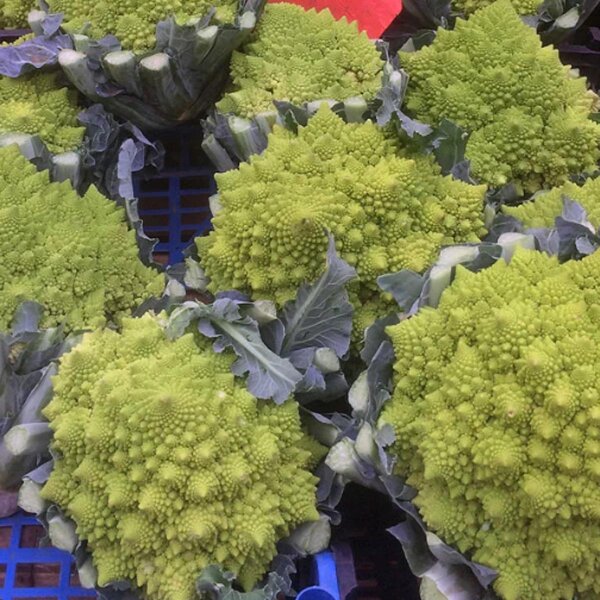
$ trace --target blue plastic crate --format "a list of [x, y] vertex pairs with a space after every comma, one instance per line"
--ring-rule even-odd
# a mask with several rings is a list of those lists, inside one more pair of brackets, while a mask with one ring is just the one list
[[338, 579], [338, 575], [335, 558], [332, 552], [327, 551], [320, 553], [313, 557], [312, 562], [312, 566], [311, 577], [315, 584], [302, 590], [298, 593], [297, 600], [341, 600]]
[[[96, 596], [95, 590], [86, 589], [75, 584], [73, 577], [76, 572], [71, 555], [67, 552], [49, 547], [22, 547], [22, 536], [26, 527], [41, 527], [35, 517], [20, 512], [10, 517], [0, 519], [0, 530], [4, 530], [4, 534], [0, 536], [0, 540], [9, 542], [0, 545], [0, 600], [26, 599], [63, 600], [82, 600]], [[315, 583], [305, 588], [297, 595], [297, 600], [342, 600], [339, 591], [335, 559], [331, 552], [323, 552], [312, 558], [310, 581]], [[52, 577], [56, 580], [56, 584], [40, 586], [32, 582], [19, 580], [19, 571], [30, 571], [45, 567], [50, 568]]]
[[[0, 600], [27, 599], [77, 600], [96, 596], [95, 590], [86, 589], [75, 584], [73, 577], [75, 572], [72, 558], [70, 553], [53, 548], [22, 547], [22, 537], [26, 528], [34, 526], [41, 527], [35, 517], [18, 513], [10, 517], [0, 519], [0, 529], [4, 530], [1, 538], [4, 542], [8, 541], [8, 547], [0, 547]], [[43, 571], [44, 567], [51, 572], [44, 574], [55, 579], [55, 584], [40, 586], [33, 581], [35, 570]], [[23, 580], [23, 572], [30, 575], [31, 581]]]
[[165, 168], [161, 173], [145, 178], [138, 176], [134, 177], [134, 192], [139, 201], [138, 208], [147, 235], [159, 240], [154, 252], [158, 261], [170, 264], [180, 262], [183, 258], [182, 251], [191, 243], [194, 238], [207, 232], [211, 226], [211, 216], [208, 199], [217, 191], [214, 176], [215, 170], [208, 159], [201, 150], [202, 132], [199, 127], [186, 127], [166, 134], [162, 134], [158, 139], [165, 147]]

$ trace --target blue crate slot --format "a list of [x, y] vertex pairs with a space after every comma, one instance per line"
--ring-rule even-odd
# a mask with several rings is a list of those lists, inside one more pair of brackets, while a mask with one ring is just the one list
[[[3, 585], [0, 585], [0, 600], [11, 600], [21, 598], [51, 598], [55, 600], [70, 600], [74, 598], [91, 597], [97, 596], [95, 590], [71, 585], [71, 572], [73, 561], [71, 555], [67, 552], [53, 548], [20, 548], [20, 542], [23, 528], [27, 526], [40, 526], [36, 518], [22, 513], [18, 513], [10, 517], [0, 519], [0, 528], [6, 528], [10, 529], [9, 547], [0, 549], [0, 571], [3, 571]], [[47, 587], [27, 587], [18, 585], [17, 578], [17, 570], [20, 565], [59, 565], [58, 585]]]
[[312, 568], [312, 579], [316, 584], [301, 590], [297, 596], [297, 600], [341, 600], [337, 576], [337, 571], [335, 559], [333, 553], [329, 551], [325, 551], [318, 554], [313, 557]]
[[183, 261], [183, 250], [192, 242], [194, 238], [207, 232], [211, 226], [211, 216], [208, 199], [217, 191], [214, 176], [215, 170], [201, 150], [202, 130], [197, 127], [183, 127], [178, 130], [161, 135], [159, 140], [165, 148], [165, 167], [162, 172], [146, 178], [134, 176], [134, 193], [139, 200], [138, 207], [140, 216], [144, 223], [144, 230], [148, 236], [160, 240], [155, 248], [155, 254], [164, 256], [168, 265]]
[[[42, 598], [56, 600], [70, 600], [96, 597], [95, 590], [72, 585], [71, 578], [73, 559], [68, 552], [49, 547], [43, 548], [21, 548], [20, 544], [23, 528], [27, 526], [40, 526], [36, 518], [22, 513], [18, 513], [10, 517], [0, 519], [0, 528], [10, 528], [9, 547], [0, 549], [0, 600], [9, 600]], [[318, 554], [312, 558], [311, 579], [314, 584], [299, 592], [296, 600], [341, 600], [337, 577], [336, 561], [332, 552], [326, 551]], [[58, 584], [54, 586], [20, 586], [17, 581], [17, 572], [19, 565], [54, 565], [59, 567]]]

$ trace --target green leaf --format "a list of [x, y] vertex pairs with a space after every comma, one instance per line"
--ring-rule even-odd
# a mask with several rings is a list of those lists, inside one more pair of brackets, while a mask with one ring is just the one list
[[271, 398], [277, 403], [282, 403], [291, 395], [302, 376], [287, 358], [282, 358], [268, 348], [262, 339], [258, 323], [246, 314], [245, 309], [251, 307], [252, 303], [232, 297], [236, 294], [221, 294], [211, 305], [205, 305], [194, 302], [187, 302], [173, 311], [169, 318], [166, 328], [167, 335], [173, 339], [182, 335], [189, 326], [194, 324], [200, 333], [215, 340], [214, 345], [215, 352], [221, 352], [230, 346], [239, 358], [232, 366], [232, 370], [235, 375], [242, 376], [248, 374], [246, 381], [249, 390], [255, 397], [264, 399]]
[[233, 587], [235, 577], [233, 573], [223, 570], [219, 565], [211, 565], [205, 568], [197, 581], [196, 588], [201, 597], [206, 596], [212, 600], [277, 600], [280, 593], [287, 593], [290, 587], [288, 574], [294, 570], [293, 562], [289, 558], [282, 566], [279, 572], [269, 572], [266, 583], [261, 587], [248, 592], [238, 592]]
[[468, 139], [468, 134], [464, 129], [448, 120], [443, 119], [438, 127], [434, 131], [434, 137], [432, 142], [433, 152], [444, 174], [448, 174], [459, 164], [465, 160], [465, 152]]

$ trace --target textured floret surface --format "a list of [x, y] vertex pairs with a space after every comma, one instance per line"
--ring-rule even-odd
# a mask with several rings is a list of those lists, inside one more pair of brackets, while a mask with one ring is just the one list
[[196, 240], [202, 263], [211, 280], [210, 291], [238, 289], [251, 294], [254, 299], [271, 299], [281, 304], [293, 298], [300, 284], [317, 279], [324, 267], [328, 231], [334, 236], [337, 249], [342, 258], [357, 269], [359, 283], [353, 291], [356, 307], [378, 296], [376, 276], [406, 268], [422, 272], [434, 260], [441, 245], [458, 241], [475, 241], [485, 232], [482, 219], [484, 186], [472, 186], [439, 174], [438, 168], [425, 159], [415, 160], [399, 156], [394, 137], [371, 122], [348, 124], [324, 105], [305, 127], [300, 127], [297, 135], [277, 126], [270, 136], [267, 151], [237, 168], [217, 176], [222, 209], [213, 218], [214, 231]]
[[600, 253], [560, 265], [556, 258], [534, 251], [519, 250], [508, 266], [503, 260], [476, 274], [460, 268], [453, 284], [445, 291], [437, 310], [428, 308], [389, 330], [396, 352], [394, 395], [381, 416], [381, 422], [393, 425], [397, 437], [391, 449], [398, 459], [398, 469], [418, 491], [415, 501], [430, 529], [468, 556], [499, 571], [494, 588], [506, 600], [553, 600], [599, 596], [600, 538], [600, 285], [598, 277]]
[[[452, 8], [457, 11], [465, 15], [469, 15], [484, 7], [491, 5], [496, 0], [454, 0], [452, 3]], [[532, 15], [537, 13], [538, 8], [541, 4], [540, 0], [511, 0], [511, 3], [517, 13], [521, 15]]]
[[28, 24], [27, 17], [29, 12], [37, 7], [35, 0], [0, 0], [0, 29], [14, 29], [27, 28]]
[[68, 330], [103, 325], [107, 319], [116, 320], [128, 313], [148, 297], [162, 292], [164, 277], [140, 262], [134, 231], [128, 228], [124, 210], [92, 188], [83, 197], [79, 197], [68, 182], [50, 183], [47, 171], [37, 172], [35, 166], [22, 156], [15, 145], [0, 150], [0, 330], [8, 327], [19, 304], [27, 299], [44, 305], [43, 327], [51, 327], [63, 323]]
[[327, 9], [318, 12], [313, 9], [306, 11], [293, 3], [268, 4], [250, 41], [241, 50], [234, 52], [231, 65], [233, 88], [217, 105], [222, 112], [230, 112], [243, 117], [251, 117], [260, 112], [274, 110], [273, 100], [291, 102], [298, 105], [308, 101], [327, 99], [342, 101], [355, 96], [373, 99], [381, 85], [383, 63], [380, 53], [364, 32], [359, 32], [355, 22], [349, 24], [345, 19], [337, 21]]
[[588, 118], [598, 98], [586, 89], [586, 79], [574, 76], [569, 67], [561, 64], [557, 50], [550, 46], [543, 47], [534, 29], [523, 23], [508, 0], [500, 0], [476, 13], [467, 21], [458, 19], [454, 31], [440, 29], [433, 43], [415, 53], [400, 52], [400, 61], [411, 77], [407, 98], [407, 108], [420, 119], [436, 125], [445, 118], [470, 131], [465, 155], [471, 162], [472, 174], [481, 181], [497, 187], [513, 181], [523, 193], [532, 193], [542, 188], [549, 188], [563, 184], [572, 173], [593, 172], [600, 157], [600, 126]]
[[85, 129], [76, 119], [81, 110], [77, 103], [77, 92], [64, 87], [58, 80], [57, 74], [36, 72], [14, 79], [0, 76], [0, 133], [21, 133], [39, 136], [51, 152], [56, 153], [76, 150], [82, 145]]
[[156, 44], [156, 24], [173, 15], [179, 23], [185, 23], [190, 19], [205, 16], [211, 8], [216, 7], [216, 20], [222, 22], [232, 22], [237, 12], [238, 0], [149, 0], [131, 0], [120, 2], [114, 2], [107, 0], [48, 0], [47, 4], [51, 12], [65, 14], [64, 29], [74, 33], [84, 31], [91, 37], [98, 39], [110, 34], [116, 36], [121, 43], [122, 48], [142, 52], [153, 49]]
[[572, 182], [568, 182], [559, 188], [555, 188], [550, 191], [536, 195], [533, 200], [514, 207], [503, 206], [503, 212], [518, 219], [527, 227], [536, 228], [552, 227], [555, 223], [555, 219], [562, 213], [565, 199], [577, 202], [585, 209], [589, 220], [597, 228], [600, 224], [600, 178], [586, 180], [584, 184], [580, 186]]
[[275, 543], [298, 524], [318, 519], [315, 503], [316, 478], [310, 471], [315, 462], [314, 443], [301, 429], [297, 403], [290, 399], [282, 405], [256, 400], [230, 371], [234, 356], [214, 353], [206, 339], [190, 332], [174, 341], [168, 340], [156, 317], [148, 315], [138, 319], [124, 319], [122, 333], [106, 330], [86, 334], [80, 345], [62, 358], [58, 375], [54, 379], [54, 395], [45, 412], [54, 432], [53, 451], [58, 455], [51, 477], [43, 489], [43, 496], [61, 506], [76, 521], [78, 534], [89, 543], [100, 585], [125, 579], [145, 589], [146, 597], [164, 600], [190, 600], [195, 597], [194, 582], [204, 567], [216, 563], [238, 575], [239, 581], [248, 589], [264, 574], [276, 552]]

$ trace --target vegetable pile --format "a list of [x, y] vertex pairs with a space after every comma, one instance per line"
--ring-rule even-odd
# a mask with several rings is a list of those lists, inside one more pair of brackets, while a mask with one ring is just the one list
[[[81, 582], [104, 598], [277, 600], [297, 593], [296, 559], [325, 550], [348, 514], [339, 499], [350, 481], [381, 493], [402, 518], [390, 531], [400, 542], [425, 600], [594, 600], [600, 592], [600, 99], [553, 45], [587, 19], [597, 1], [481, 0], [403, 1], [414, 31], [399, 52], [328, 11], [260, 0], [136, 1], [46, 0], [28, 17], [33, 31], [13, 44], [0, 44], [0, 435], [0, 491], [19, 492], [21, 507], [37, 514], [54, 545], [73, 553]], [[183, 124], [199, 120], [201, 147], [219, 172], [213, 196], [189, 190], [207, 171], [169, 171], [168, 189], [150, 183], [147, 230], [140, 220], [131, 172], [162, 167], [161, 131], [186, 142], [172, 158], [196, 164]], [[176, 189], [181, 197], [169, 207], [169, 228], [186, 236], [196, 215], [211, 213], [209, 234], [191, 233], [183, 262], [164, 268], [149, 260], [155, 242], [146, 235], [166, 225], [157, 203]], [[7, 27], [23, 23], [25, 2], [0, 0]]]

